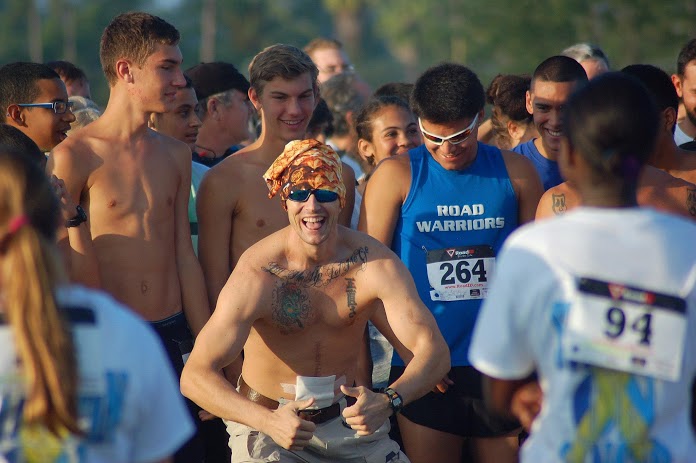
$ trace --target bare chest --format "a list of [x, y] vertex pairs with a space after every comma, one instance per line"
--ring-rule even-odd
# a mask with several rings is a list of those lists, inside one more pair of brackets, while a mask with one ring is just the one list
[[135, 217], [146, 222], [155, 223], [172, 217], [180, 181], [180, 173], [167, 156], [157, 156], [154, 160], [144, 156], [139, 157], [117, 156], [112, 158], [107, 157], [102, 165], [93, 173], [89, 187], [89, 201], [90, 213], [95, 219], [114, 220], [127, 217]]
[[306, 272], [293, 272], [270, 264], [265, 270], [275, 276], [271, 280], [273, 286], [269, 296], [267, 321], [282, 334], [291, 334], [316, 329], [341, 330], [369, 317], [366, 313], [371, 299], [370, 285], [366, 280], [364, 270], [366, 255], [366, 248], [360, 248], [347, 261], [330, 265], [317, 267]]
[[268, 190], [259, 173], [258, 178], [249, 178], [243, 185], [239, 185], [240, 191], [239, 200], [235, 212], [235, 228], [243, 229], [252, 234], [257, 235], [259, 239], [277, 231], [284, 227], [288, 224], [287, 214], [283, 208], [281, 202], [278, 197], [268, 198]]

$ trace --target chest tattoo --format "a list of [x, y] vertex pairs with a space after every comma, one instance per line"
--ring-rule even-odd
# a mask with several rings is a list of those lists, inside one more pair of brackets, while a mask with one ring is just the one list
[[282, 280], [277, 283], [273, 292], [272, 311], [272, 318], [282, 334], [288, 334], [303, 329], [311, 314], [311, 308], [308, 294], [306, 289], [294, 282], [285, 280]]
[[687, 208], [691, 216], [696, 216], [696, 189], [690, 188], [688, 188], [687, 191], [687, 201], [686, 199]]
[[356, 298], [356, 287], [354, 278], [345, 278], [346, 282], [346, 286], [347, 304], [350, 310], [349, 317], [351, 320], [351, 325], [354, 321], [354, 318], [356, 314], [357, 307]]
[[261, 270], [287, 281], [292, 282], [304, 288], [315, 287], [325, 287], [334, 280], [349, 272], [350, 270], [359, 265], [363, 268], [367, 263], [369, 248], [365, 246], [356, 249], [346, 260], [340, 262], [317, 266], [312, 269], [304, 271], [292, 270], [283, 267], [276, 262], [268, 262], [270, 263]]

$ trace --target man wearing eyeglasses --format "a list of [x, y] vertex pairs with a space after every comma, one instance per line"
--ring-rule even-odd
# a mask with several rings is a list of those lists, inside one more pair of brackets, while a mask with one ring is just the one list
[[532, 161], [542, 181], [545, 191], [563, 182], [557, 162], [563, 136], [561, 124], [561, 119], [565, 102], [578, 85], [586, 83], [588, 79], [584, 68], [573, 58], [558, 55], [551, 57], [543, 61], [534, 71], [530, 87], [526, 94], [526, 104], [527, 110], [533, 117], [533, 122], [539, 133], [540, 137], [518, 145], [513, 148], [514, 152], [522, 154]]
[[[68, 102], [68, 96], [65, 85], [56, 72], [45, 64], [27, 62], [14, 62], [0, 67], [0, 120], [6, 124], [19, 130], [31, 139], [43, 153], [48, 153], [66, 138], [66, 134], [75, 118], [71, 110], [72, 102]], [[71, 194], [66, 190], [64, 182], [52, 175], [51, 181], [61, 201], [62, 217], [66, 225], [64, 232], [68, 235], [84, 264], [86, 274], [95, 274], [96, 266], [91, 249], [90, 237], [86, 224], [86, 213], [79, 204], [79, 197]], [[89, 283], [94, 282], [86, 277], [82, 282]], [[69, 252], [64, 245], [63, 250], [68, 257]]]
[[16, 62], [0, 67], [0, 113], [1, 121], [19, 129], [33, 140], [43, 152], [48, 152], [66, 138], [66, 134], [75, 118], [70, 110], [71, 104], [68, 100], [66, 88], [59, 75], [49, 67], [43, 64], [26, 62]]
[[[481, 374], [472, 367], [468, 357], [468, 348], [479, 309], [495, 270], [496, 255], [506, 237], [521, 224], [532, 220], [543, 188], [531, 162], [520, 155], [477, 142], [477, 127], [483, 116], [484, 90], [477, 76], [465, 66], [447, 63], [430, 68], [416, 81], [411, 101], [424, 137], [424, 144], [404, 154], [385, 159], [376, 170], [368, 183], [363, 203], [359, 228], [392, 248], [408, 267], [414, 279], [421, 299], [434, 315], [450, 348], [452, 369], [442, 380], [437, 389], [406, 407], [397, 417], [406, 452], [413, 463], [462, 461], [464, 439], [470, 439], [478, 462], [513, 462], [516, 456], [518, 422], [490, 415], [485, 409], [480, 384]], [[395, 349], [390, 381], [395, 380], [408, 368], [410, 353], [392, 341]], [[382, 332], [391, 341], [392, 335]]]
[[318, 37], [309, 42], [303, 50], [308, 54], [319, 70], [318, 80], [321, 84], [334, 76], [346, 72], [353, 72], [354, 68], [349, 59], [340, 41], [322, 37]]
[[[433, 387], [450, 366], [447, 348], [433, 318], [419, 299], [408, 270], [387, 247], [366, 235], [338, 225], [339, 213], [347, 204], [340, 157], [331, 148], [315, 140], [292, 140], [264, 174], [270, 197], [278, 195], [290, 224], [252, 246], [242, 255], [221, 292], [214, 313], [197, 340], [182, 377], [182, 392], [207, 410], [227, 420], [233, 462], [357, 462], [404, 463], [409, 461], [389, 437], [389, 416]], [[381, 305], [387, 317], [377, 321], [380, 330], [389, 324], [397, 339], [411, 354], [409, 366], [401, 377], [380, 393], [363, 386], [354, 387], [358, 372], [358, 356], [367, 322]], [[220, 371], [238, 356], [243, 348], [246, 357], [237, 387], [226, 380]]]
[[308, 43], [303, 50], [308, 54], [319, 70], [318, 79], [319, 83], [323, 83], [335, 76], [344, 73], [354, 74], [356, 77], [356, 86], [358, 90], [364, 98], [369, 98], [372, 92], [370, 86], [356, 74], [355, 69], [348, 56], [342, 44], [339, 40], [322, 37], [317, 37]]

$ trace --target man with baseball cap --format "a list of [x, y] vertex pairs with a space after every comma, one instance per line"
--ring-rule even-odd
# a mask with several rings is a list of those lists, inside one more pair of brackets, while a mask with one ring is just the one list
[[202, 122], [193, 154], [193, 160], [210, 167], [215, 165], [238, 149], [241, 142], [250, 138], [249, 125], [249, 118], [251, 111], [248, 94], [249, 82], [232, 64], [223, 62], [200, 63], [184, 72], [192, 81], [201, 109], [200, 118]]

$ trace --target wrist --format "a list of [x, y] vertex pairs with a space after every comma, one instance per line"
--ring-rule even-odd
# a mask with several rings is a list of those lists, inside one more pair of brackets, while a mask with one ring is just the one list
[[400, 412], [403, 408], [404, 404], [402, 396], [395, 390], [389, 387], [380, 390], [387, 398], [389, 407], [390, 407], [394, 415]]
[[75, 208], [75, 215], [69, 219], [65, 220], [65, 227], [69, 228], [78, 226], [83, 223], [87, 221], [87, 217], [86, 213], [83, 208], [79, 204]]

